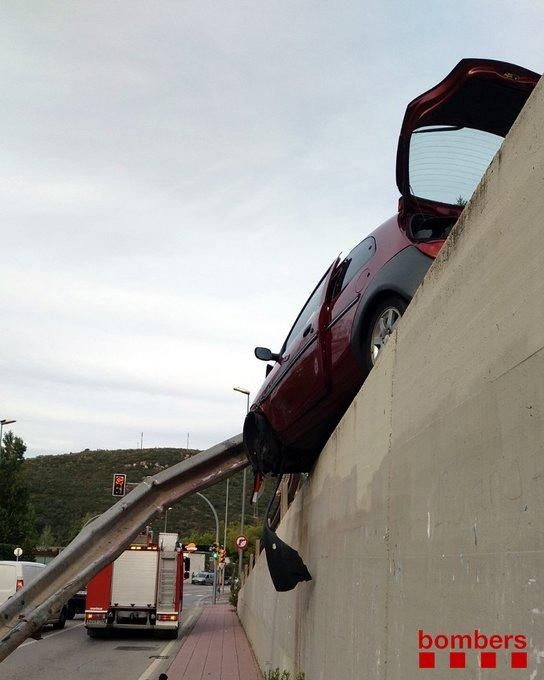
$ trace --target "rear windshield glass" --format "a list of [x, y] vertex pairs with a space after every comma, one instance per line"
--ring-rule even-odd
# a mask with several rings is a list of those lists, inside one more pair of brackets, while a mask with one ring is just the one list
[[430, 126], [420, 128], [412, 134], [410, 142], [409, 169], [410, 188], [412, 195], [446, 204], [463, 206], [467, 203], [502, 142], [503, 138], [493, 134], [470, 128], [462, 128]]

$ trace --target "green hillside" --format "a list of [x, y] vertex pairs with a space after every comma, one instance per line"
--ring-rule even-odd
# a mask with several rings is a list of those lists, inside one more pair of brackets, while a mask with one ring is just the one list
[[[126, 473], [128, 482], [140, 482], [146, 477], [167, 468], [197, 452], [183, 449], [158, 448], [154, 449], [84, 451], [70, 454], [41, 456], [25, 460], [24, 469], [31, 491], [31, 500], [36, 511], [39, 533], [49, 526], [57, 545], [66, 545], [88, 519], [108, 509], [115, 501], [111, 494], [113, 473]], [[168, 530], [180, 532], [183, 541], [205, 532], [215, 532], [215, 523], [211, 511], [203, 500], [194, 495], [172, 505], [172, 510], [168, 512]], [[230, 478], [228, 525], [240, 522], [242, 478], [243, 473], [239, 473]], [[224, 521], [226, 480], [205, 490], [204, 493], [214, 506], [222, 523]], [[254, 518], [254, 508], [249, 502], [253, 477], [252, 472], [247, 470], [246, 524], [261, 522], [266, 499], [260, 499], [258, 510], [260, 518]], [[157, 514], [151, 523], [155, 531], [164, 529], [164, 516]]]

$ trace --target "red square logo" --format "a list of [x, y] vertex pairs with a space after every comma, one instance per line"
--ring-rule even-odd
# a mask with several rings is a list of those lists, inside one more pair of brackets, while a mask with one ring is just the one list
[[481, 652], [480, 657], [480, 668], [496, 668], [496, 652]]
[[449, 661], [450, 668], [465, 668], [465, 652], [450, 652], [450, 663]]
[[435, 669], [435, 652], [419, 652], [419, 668], [428, 668]]
[[511, 668], [527, 668], [527, 652], [511, 652]]

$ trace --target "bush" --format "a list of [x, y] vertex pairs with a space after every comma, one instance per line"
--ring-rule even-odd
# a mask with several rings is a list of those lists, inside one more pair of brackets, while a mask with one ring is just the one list
[[240, 590], [240, 580], [237, 578], [235, 578], [231, 586], [231, 590], [230, 594], [229, 599], [230, 604], [237, 608], [238, 594]]
[[[277, 669], [267, 671], [265, 674], [265, 680], [291, 680], [292, 676], [290, 672], [284, 670], [280, 672], [280, 668], [275, 668]], [[305, 672], [299, 672], [294, 676], [293, 680], [305, 680]]]

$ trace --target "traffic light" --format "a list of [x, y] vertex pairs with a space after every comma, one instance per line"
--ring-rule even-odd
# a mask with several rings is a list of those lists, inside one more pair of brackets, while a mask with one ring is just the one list
[[217, 559], [219, 552], [219, 547], [218, 545], [214, 543], [211, 547], [210, 545], [210, 551], [212, 559]]
[[126, 479], [126, 474], [118, 473], [114, 473], [113, 479], [112, 496], [117, 497], [121, 497], [125, 495]]

